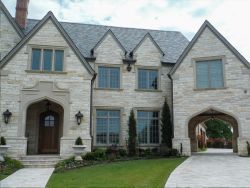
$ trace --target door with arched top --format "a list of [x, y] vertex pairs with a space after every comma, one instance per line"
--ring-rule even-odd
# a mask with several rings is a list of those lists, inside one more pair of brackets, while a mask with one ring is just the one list
[[59, 117], [58, 113], [52, 111], [48, 111], [43, 113], [40, 115], [39, 136], [39, 153], [42, 154], [55, 154], [59, 153]]

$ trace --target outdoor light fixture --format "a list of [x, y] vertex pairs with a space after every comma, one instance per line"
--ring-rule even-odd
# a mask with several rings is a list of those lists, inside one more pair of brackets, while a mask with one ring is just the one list
[[77, 124], [80, 125], [83, 117], [83, 115], [80, 111], [75, 115], [77, 122]]
[[127, 71], [130, 72], [132, 68], [130, 62], [127, 67]]
[[3, 111], [4, 121], [7, 125], [9, 122], [10, 116], [11, 118], [12, 113], [7, 109], [4, 113]]

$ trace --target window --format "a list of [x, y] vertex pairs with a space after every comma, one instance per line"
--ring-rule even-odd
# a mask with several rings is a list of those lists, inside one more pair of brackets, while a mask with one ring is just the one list
[[159, 142], [159, 112], [157, 111], [137, 111], [137, 133], [138, 139], [140, 144], [158, 144]]
[[98, 87], [101, 88], [106, 88], [119, 89], [120, 87], [120, 68], [118, 67], [105, 67], [99, 66], [98, 69], [98, 73], [99, 77], [98, 82]]
[[49, 115], [45, 117], [44, 120], [44, 126], [47, 127], [53, 127], [55, 124], [55, 119], [53, 115]]
[[96, 113], [96, 143], [99, 144], [119, 144], [120, 126], [120, 111], [118, 110], [97, 110]]
[[32, 55], [31, 68], [32, 70], [47, 71], [63, 71], [63, 66], [64, 52], [63, 50], [45, 49], [34, 49], [36, 48], [32, 49]]
[[223, 74], [223, 69], [222, 60], [210, 60], [206, 61], [196, 61], [196, 87], [199, 89], [216, 88], [220, 88], [224, 87]]
[[158, 70], [139, 69], [138, 70], [138, 89], [142, 89], [157, 90], [158, 88]]

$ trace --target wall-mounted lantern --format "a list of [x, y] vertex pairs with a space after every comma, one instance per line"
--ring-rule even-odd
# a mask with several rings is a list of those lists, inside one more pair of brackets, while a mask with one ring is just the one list
[[4, 121], [7, 125], [9, 122], [10, 116], [11, 118], [12, 113], [7, 109], [4, 113], [3, 111]]
[[83, 115], [80, 111], [75, 115], [77, 122], [77, 124], [80, 125], [83, 117]]
[[132, 68], [130, 62], [127, 66], [127, 71], [130, 72]]

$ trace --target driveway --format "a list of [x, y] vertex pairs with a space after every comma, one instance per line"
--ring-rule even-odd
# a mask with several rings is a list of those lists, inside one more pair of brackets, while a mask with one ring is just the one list
[[174, 170], [165, 184], [165, 188], [175, 188], [177, 187], [182, 188], [186, 187], [195, 188], [204, 188], [202, 187], [211, 188], [215, 187], [218, 188], [233, 187], [250, 188], [250, 158], [244, 157], [240, 157], [237, 155], [232, 153], [232, 150], [216, 149], [208, 149], [207, 152], [198, 153], [192, 156]]

